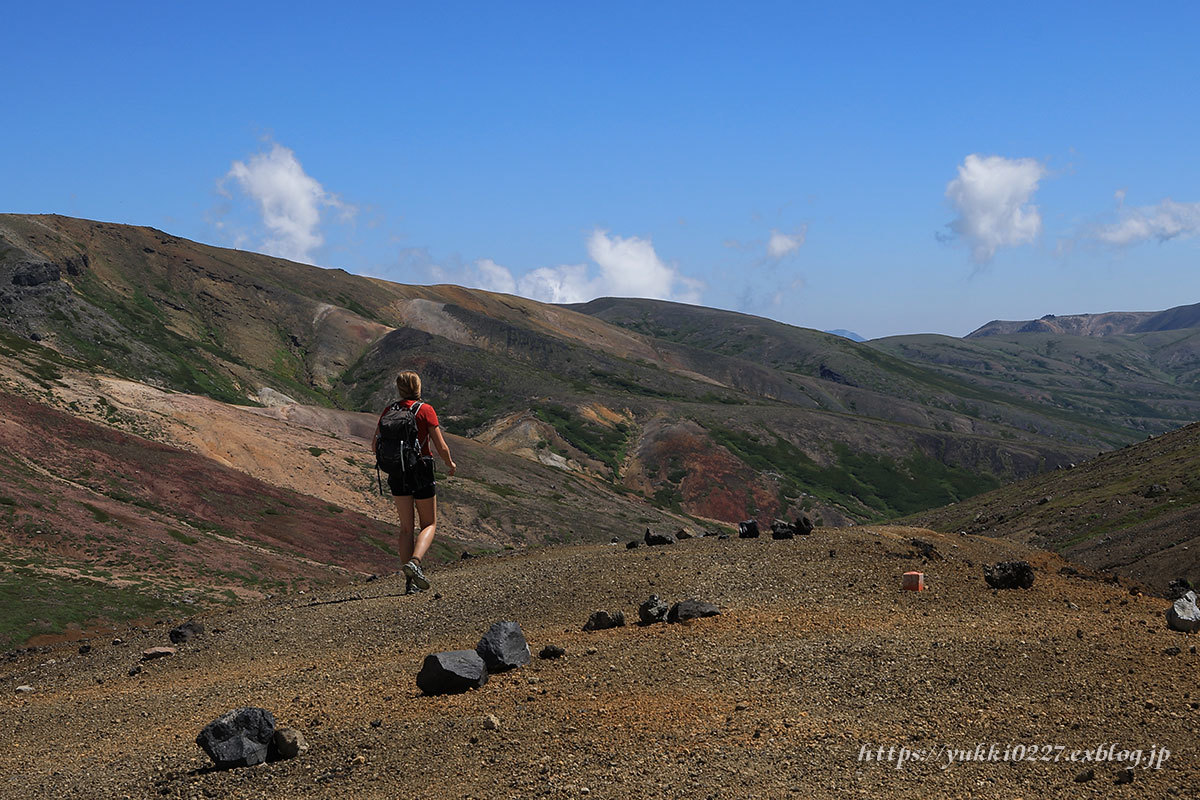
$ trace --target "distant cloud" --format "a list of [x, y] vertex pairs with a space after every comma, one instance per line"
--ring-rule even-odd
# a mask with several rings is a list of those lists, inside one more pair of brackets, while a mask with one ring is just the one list
[[806, 228], [802, 228], [797, 233], [785, 234], [772, 228], [770, 239], [767, 244], [767, 253], [769, 258], [778, 260], [799, 249], [805, 240]]
[[485, 290], [518, 294], [541, 302], [560, 303], [584, 302], [602, 296], [628, 296], [699, 303], [705, 284], [701, 281], [684, 275], [675, 267], [664, 263], [656, 253], [650, 240], [637, 237], [622, 237], [597, 229], [588, 237], [587, 250], [594, 265], [580, 264], [536, 268], [517, 278], [511, 270], [489, 259], [482, 259], [469, 266], [449, 269], [437, 265], [429, 267], [436, 279], [457, 281]]
[[1182, 203], [1167, 198], [1156, 205], [1127, 208], [1123, 206], [1124, 192], [1118, 194], [1119, 203], [1116, 222], [1096, 226], [1091, 232], [1090, 237], [1102, 243], [1118, 247], [1130, 246], [1154, 239], [1163, 242], [1173, 239], [1197, 235], [1200, 231], [1200, 202]]
[[[326, 208], [338, 209], [343, 219], [353, 216], [355, 209], [324, 189], [320, 183], [306, 173], [292, 150], [277, 143], [272, 143], [269, 151], [255, 154], [244, 161], [235, 161], [217, 186], [223, 195], [230, 195], [226, 187], [231, 181], [248, 198], [256, 204], [262, 225], [266, 230], [260, 246], [263, 252], [300, 262], [312, 263], [314, 251], [325, 242], [320, 229], [322, 210]], [[243, 234], [239, 239], [239, 246], [246, 239]]]
[[1041, 230], [1042, 221], [1037, 207], [1030, 202], [1046, 172], [1044, 165], [1031, 158], [1010, 159], [999, 156], [981, 156], [971, 153], [958, 168], [958, 176], [947, 184], [945, 195], [959, 215], [948, 227], [970, 245], [973, 259], [980, 264], [991, 260], [999, 248], [1034, 242]]

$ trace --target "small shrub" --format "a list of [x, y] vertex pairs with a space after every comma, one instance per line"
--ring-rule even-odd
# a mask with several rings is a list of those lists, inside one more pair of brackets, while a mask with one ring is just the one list
[[194, 545], [198, 543], [199, 539], [186, 534], [180, 531], [173, 529], [167, 529], [168, 535], [180, 542], [187, 545]]

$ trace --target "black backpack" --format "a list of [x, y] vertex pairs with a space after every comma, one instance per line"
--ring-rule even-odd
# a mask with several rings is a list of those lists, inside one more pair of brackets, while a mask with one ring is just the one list
[[376, 445], [377, 468], [390, 475], [394, 473], [407, 473], [416, 474], [422, 454], [416, 417], [418, 410], [423, 404], [418, 401], [408, 408], [401, 402], [395, 403], [388, 407], [381, 417], [379, 427], [379, 435]]

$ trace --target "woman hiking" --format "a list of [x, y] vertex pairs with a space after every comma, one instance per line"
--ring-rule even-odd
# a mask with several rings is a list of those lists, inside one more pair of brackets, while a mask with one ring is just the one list
[[[403, 416], [407, 409], [415, 419], [419, 455], [414, 468], [394, 469], [388, 473], [388, 485], [393, 496], [401, 527], [399, 546], [400, 558], [404, 560], [403, 571], [406, 577], [406, 595], [429, 589], [430, 584], [420, 565], [432, 543], [436, 528], [436, 494], [431, 443], [447, 467], [447, 478], [455, 475], [456, 467], [442, 433], [434, 407], [421, 400], [421, 379], [415, 371], [404, 371], [398, 375], [395, 382], [400, 400], [389, 404], [381, 414], [372, 444], [378, 460], [380, 443], [384, 438], [385, 417], [391, 424], [390, 414]], [[419, 533], [414, 536], [417, 518], [420, 523]]]

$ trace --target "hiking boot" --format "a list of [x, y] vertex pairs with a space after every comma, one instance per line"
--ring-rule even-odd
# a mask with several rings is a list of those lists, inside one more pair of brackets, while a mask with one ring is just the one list
[[421, 590], [429, 589], [430, 584], [422, 570], [419, 562], [411, 560], [403, 566], [403, 571], [407, 579]]
[[425, 591], [425, 590], [421, 588], [411, 579], [406, 578], [406, 584], [404, 594], [407, 595], [413, 595]]

